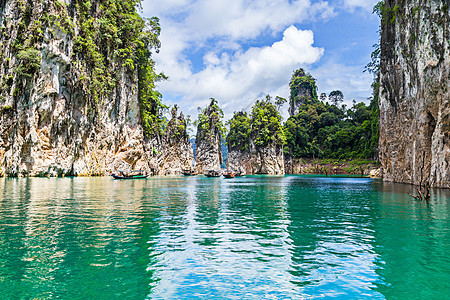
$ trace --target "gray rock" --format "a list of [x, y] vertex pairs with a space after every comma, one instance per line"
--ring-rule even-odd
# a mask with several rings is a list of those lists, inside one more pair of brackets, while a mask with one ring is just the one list
[[432, 186], [450, 188], [450, 98], [449, 89], [450, 67], [450, 45], [448, 1], [413, 1], [385, 0], [387, 13], [381, 27], [380, 95], [379, 99], [380, 115], [380, 129], [379, 152], [382, 165], [382, 177], [387, 181], [417, 184], [428, 184]]

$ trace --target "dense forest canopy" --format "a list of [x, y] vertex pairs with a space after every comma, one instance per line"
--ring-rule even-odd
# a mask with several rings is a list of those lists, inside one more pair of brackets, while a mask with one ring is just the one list
[[198, 119], [194, 123], [195, 126], [197, 126], [197, 130], [196, 143], [198, 144], [199, 139], [204, 139], [209, 141], [213, 141], [215, 136], [218, 134], [220, 140], [226, 136], [226, 130], [222, 120], [224, 115], [223, 110], [219, 107], [217, 99], [211, 98], [210, 104], [199, 113]]
[[[345, 105], [340, 106], [344, 98], [343, 94], [340, 90], [332, 91], [328, 97], [331, 103], [318, 100], [317, 96], [315, 79], [309, 74], [305, 73], [304, 69], [295, 70], [290, 86], [292, 95], [298, 95], [300, 90], [305, 90], [305, 86], [309, 87], [309, 91], [314, 91], [310, 97], [304, 97], [299, 106], [299, 97], [294, 97], [290, 99], [291, 108], [297, 105], [296, 114], [290, 117], [284, 125], [284, 131], [286, 138], [285, 154], [295, 157], [343, 158], [374, 158], [376, 153], [378, 124], [377, 107], [373, 100], [369, 107], [362, 103], [354, 102], [351, 108], [347, 109]], [[320, 99], [327, 99], [326, 94], [322, 93]]]

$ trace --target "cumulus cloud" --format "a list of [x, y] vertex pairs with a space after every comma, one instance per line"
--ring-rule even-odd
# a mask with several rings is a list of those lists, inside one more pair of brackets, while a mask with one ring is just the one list
[[[163, 71], [170, 79], [157, 85], [167, 104], [178, 103], [187, 114], [196, 114], [196, 107], [206, 105], [210, 97], [217, 98], [227, 114], [246, 106], [245, 101], [251, 101], [265, 93], [286, 92], [289, 79], [294, 68], [316, 62], [322, 55], [324, 50], [313, 46], [314, 37], [311, 31], [299, 30], [290, 24], [298, 24], [306, 20], [328, 19], [336, 14], [333, 8], [325, 1], [293, 0], [261, 0], [257, 1], [243, 0], [167, 0], [163, 1], [153, 0], [144, 0], [142, 4], [144, 17], [158, 16], [161, 22], [162, 32], [160, 38], [162, 46], [159, 53], [154, 56], [158, 71]], [[242, 44], [264, 36], [272, 38], [284, 31], [282, 39], [269, 46], [246, 48]]]
[[292, 25], [284, 31], [282, 40], [265, 47], [253, 47], [243, 52], [237, 51], [231, 54], [209, 52], [203, 58], [206, 66], [202, 71], [194, 73], [184, 64], [178, 65], [179, 70], [172, 69], [173, 75], [170, 80], [160, 83], [159, 88], [177, 99], [182, 98], [181, 103], [190, 103], [189, 107], [185, 106], [189, 113], [194, 113], [197, 107], [205, 105], [210, 97], [217, 98], [224, 107], [225, 113], [230, 114], [235, 110], [239, 110], [247, 107], [257, 98], [269, 93], [287, 97], [288, 84], [292, 71], [296, 68], [317, 62], [324, 53], [324, 49], [313, 46], [314, 40], [313, 32], [308, 30], [300, 30]]

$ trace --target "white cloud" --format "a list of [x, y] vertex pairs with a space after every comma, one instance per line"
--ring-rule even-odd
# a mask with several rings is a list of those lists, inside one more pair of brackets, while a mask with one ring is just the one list
[[291, 24], [298, 23], [314, 18], [328, 18], [335, 15], [333, 8], [326, 2], [320, 1], [313, 3], [308, 0], [261, 0], [257, 1], [249, 0], [172, 0], [168, 1], [150, 0], [144, 0], [142, 5], [144, 16], [157, 15], [162, 21], [170, 19], [172, 24], [180, 31], [191, 33], [186, 37], [190, 40], [204, 40], [211, 37], [227, 37], [234, 40], [255, 38], [267, 29], [277, 33]]
[[[194, 120], [197, 116], [197, 107], [207, 105], [210, 97], [217, 98], [228, 119], [232, 112], [250, 107], [254, 100], [268, 94], [289, 98], [289, 82], [292, 72], [299, 67], [308, 67], [320, 60], [325, 50], [314, 46], [314, 35], [312, 31], [299, 29], [291, 25], [309, 21], [325, 20], [337, 14], [327, 1], [293, 0], [261, 0], [257, 1], [247, 0], [144, 0], [142, 4], [144, 17], [159, 16], [162, 30], [160, 38], [162, 46], [159, 53], [154, 56], [158, 71], [163, 71], [171, 79], [158, 84], [158, 89], [163, 95], [163, 101], [169, 105], [177, 103], [185, 114], [190, 114]], [[336, 62], [311, 70], [312, 75], [317, 78], [320, 90], [328, 93], [334, 89], [341, 89], [349, 102], [352, 98], [361, 99], [370, 95], [370, 76], [363, 75], [357, 67], [349, 67]], [[362, 9], [371, 10], [375, 0], [337, 0], [341, 7], [349, 10]], [[282, 39], [267, 46], [247, 48], [242, 44], [264, 37], [277, 36], [284, 31]], [[188, 57], [186, 52], [195, 54]]]
[[[256, 98], [268, 93], [273, 95], [288, 96], [288, 83], [293, 70], [299, 67], [317, 62], [324, 53], [324, 49], [313, 46], [313, 32], [306, 30], [298, 30], [295, 26], [291, 26], [284, 31], [282, 40], [274, 43], [270, 46], [258, 48], [250, 48], [244, 52], [238, 51], [230, 55], [226, 53], [221, 54], [210, 52], [203, 57], [206, 65], [204, 70], [194, 73], [184, 64], [179, 64], [177, 69], [170, 69], [173, 73], [171, 79], [159, 84], [159, 90], [176, 98], [181, 97], [180, 106], [186, 109], [186, 113], [191, 114], [195, 113], [197, 107], [206, 105], [210, 97], [217, 98], [228, 115], [234, 111], [247, 107]], [[280, 91], [285, 92], [280, 95]]]

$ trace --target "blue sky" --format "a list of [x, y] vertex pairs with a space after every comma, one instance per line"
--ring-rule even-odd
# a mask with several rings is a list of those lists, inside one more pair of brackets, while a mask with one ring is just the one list
[[[197, 118], [197, 107], [206, 107], [211, 97], [216, 98], [224, 111], [226, 119], [230, 118], [233, 112], [249, 108], [256, 99], [267, 94], [289, 98], [289, 81], [294, 70], [302, 67], [316, 78], [319, 91], [327, 93], [337, 89], [342, 91], [349, 106], [352, 100], [365, 101], [371, 94], [372, 75], [363, 72], [365, 65], [369, 62], [373, 44], [377, 43], [379, 22], [376, 15], [372, 14], [372, 8], [378, 0], [336, 0], [330, 1], [296, 0], [260, 0], [256, 1], [240, 0], [144, 0], [142, 13], [144, 17], [158, 16], [163, 30], [160, 37], [162, 45], [160, 53], [154, 55], [158, 71], [166, 74], [170, 80], [159, 83], [157, 88], [163, 95], [163, 102], [169, 105], [178, 104], [184, 114]], [[287, 117], [287, 104], [282, 110], [283, 117]]]

